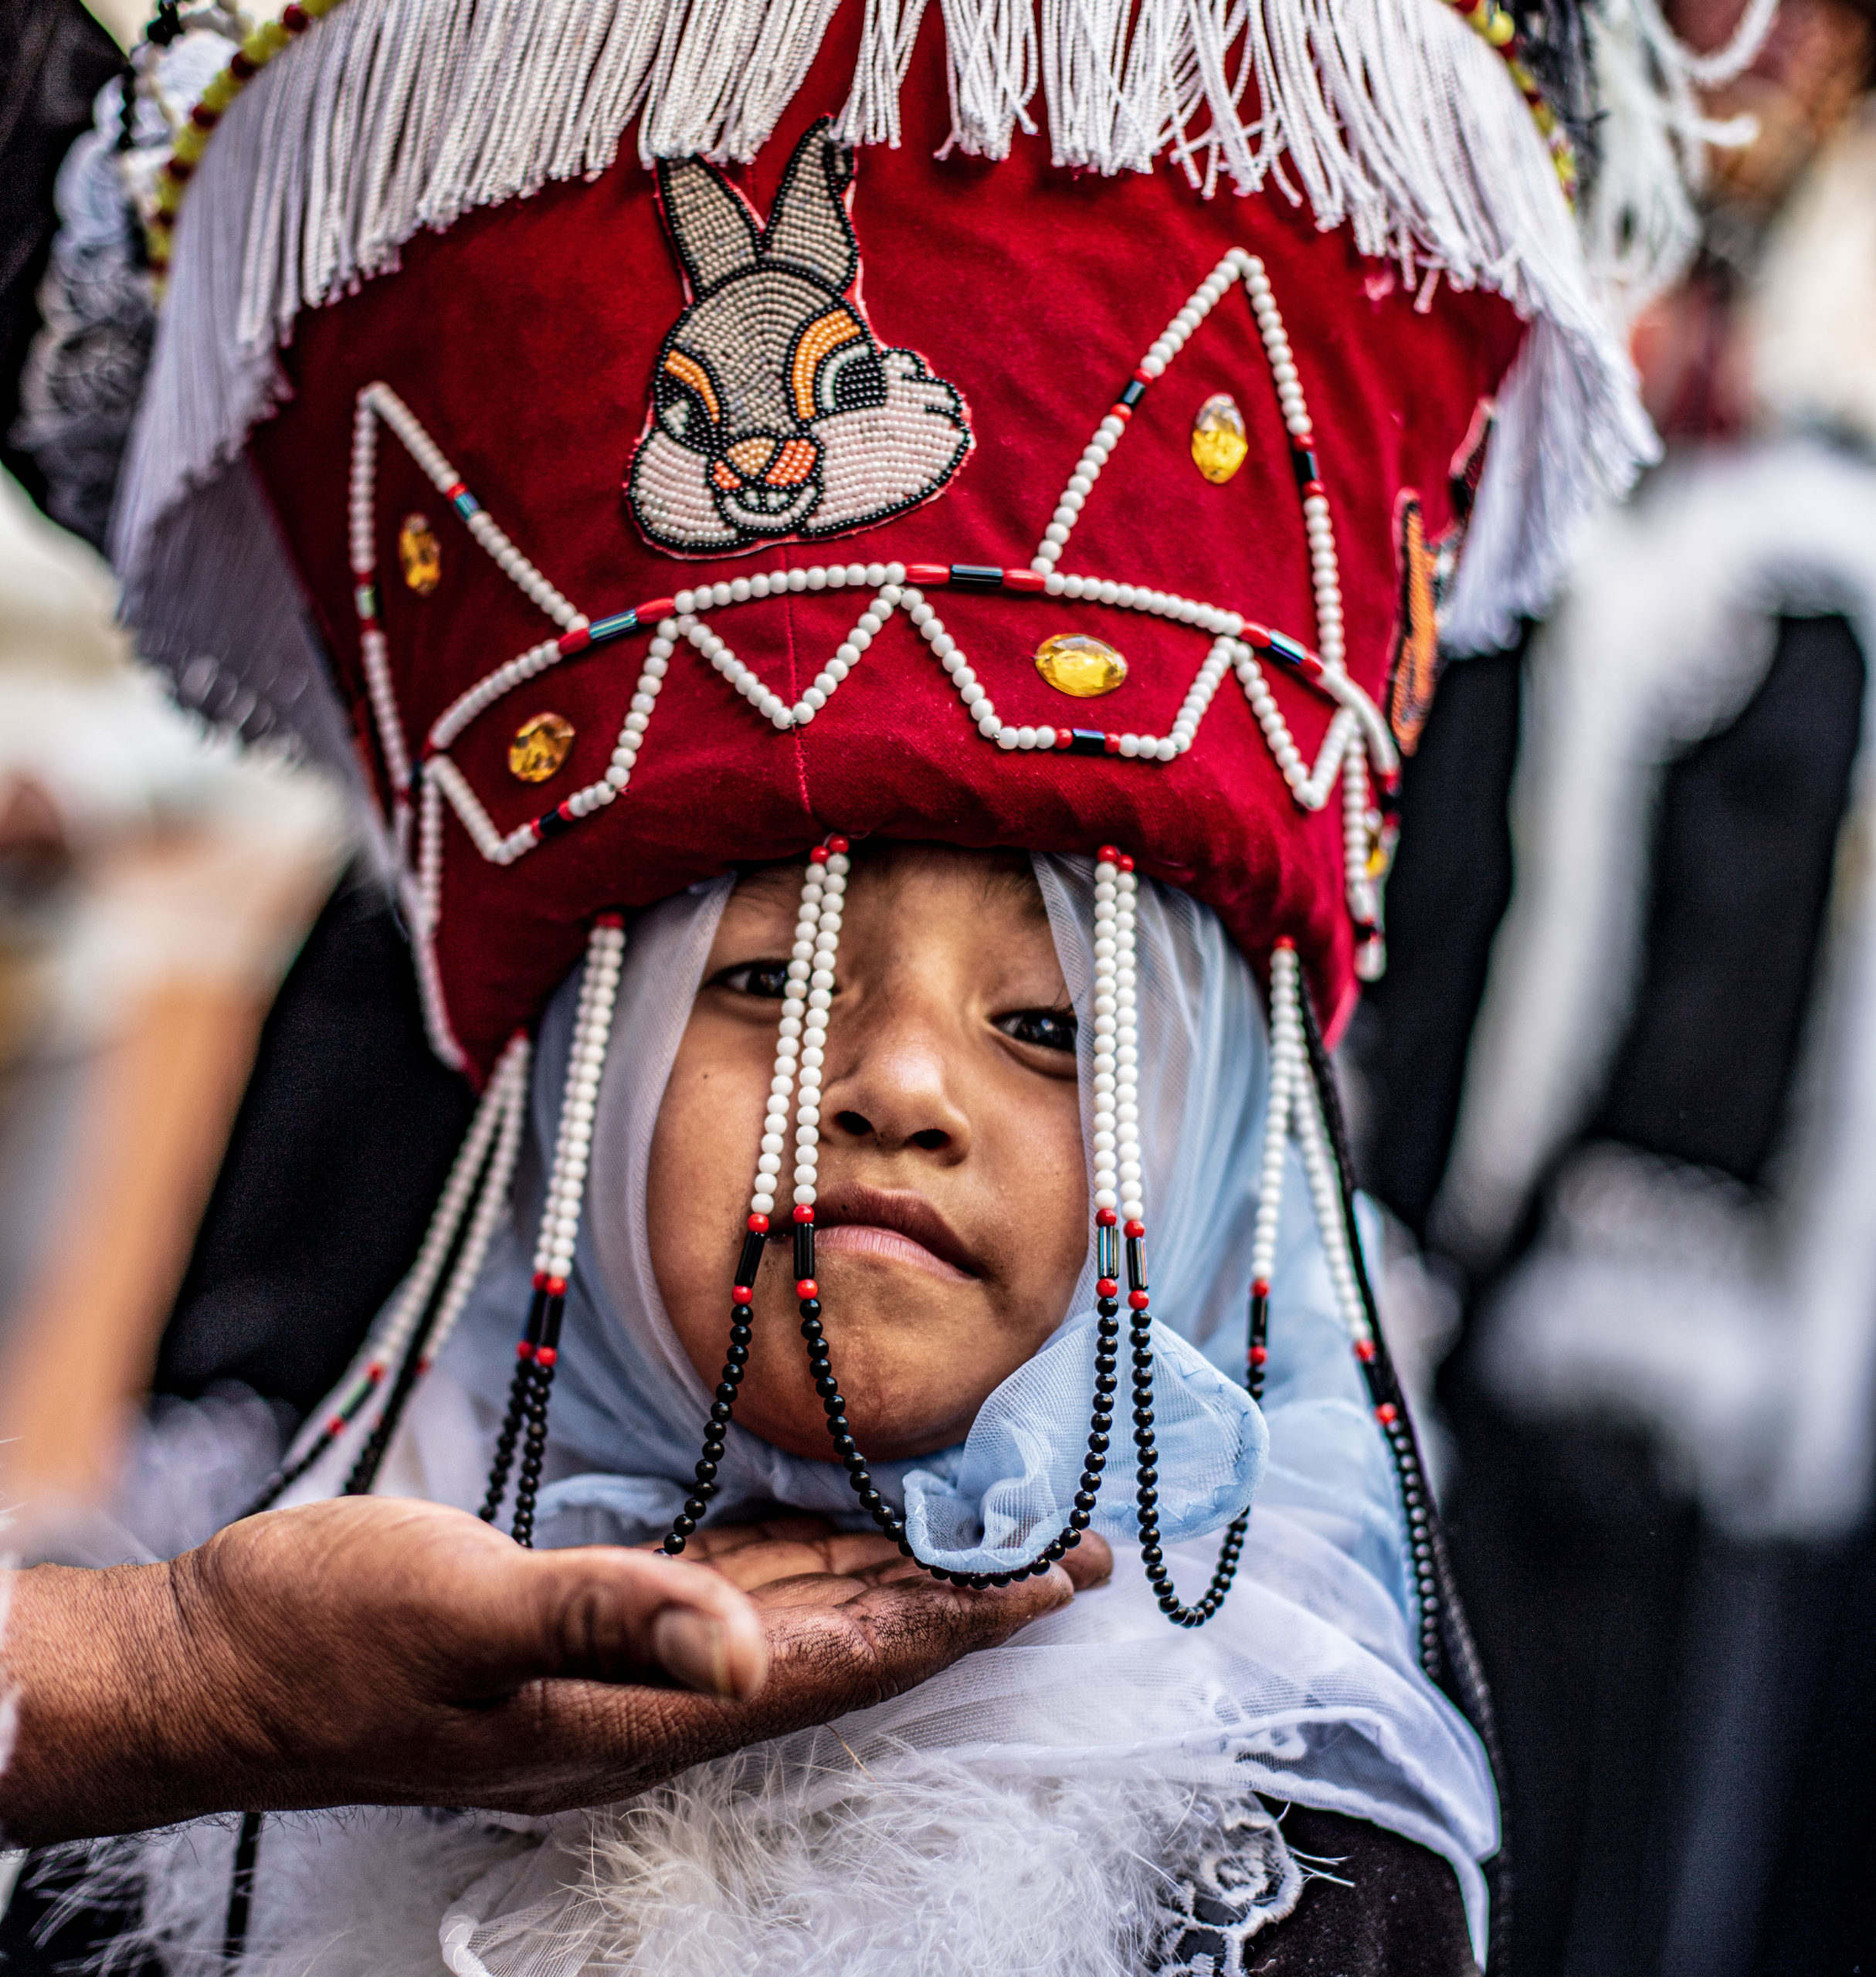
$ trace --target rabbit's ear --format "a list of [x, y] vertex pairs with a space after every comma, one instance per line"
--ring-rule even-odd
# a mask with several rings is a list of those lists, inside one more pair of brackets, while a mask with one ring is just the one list
[[757, 266], [759, 242], [756, 221], [748, 205], [717, 170], [694, 156], [683, 160], [658, 161], [657, 179], [665, 217], [695, 300], [731, 276]]
[[823, 118], [810, 128], [790, 158], [761, 246], [764, 262], [786, 263], [842, 293], [850, 286], [858, 268], [859, 251], [843, 196], [853, 171], [851, 152], [831, 136], [831, 119]]

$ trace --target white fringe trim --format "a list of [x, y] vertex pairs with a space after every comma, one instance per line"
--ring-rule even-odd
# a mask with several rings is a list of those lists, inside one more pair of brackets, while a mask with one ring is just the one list
[[[1625, 356], [1605, 320], [1547, 148], [1500, 56], [1439, 0], [943, 0], [954, 147], [1000, 158], [1043, 91], [1053, 156], [1064, 168], [1146, 171], [1164, 154], [1204, 191], [1276, 189], [1328, 229], [1348, 224], [1362, 253], [1394, 258], [1424, 291], [1433, 278], [1498, 292], [1540, 324], [1508, 395], [1453, 615], [1461, 640], [1488, 636], [1542, 601], [1596, 493], [1622, 493], [1654, 448]], [[303, 308], [327, 304], [397, 264], [402, 242], [471, 211], [611, 167], [635, 119], [639, 154], [750, 158], [772, 131], [819, 49], [836, 0], [348, 0], [252, 83], [217, 131], [183, 209], [165, 317], [114, 532], [129, 617], [161, 646], [178, 606], [203, 616], [152, 565], [151, 544], [179, 503], [214, 483], [286, 391], [276, 352]], [[925, 0], [867, 0], [860, 53], [841, 131], [860, 141], [897, 143], [901, 88]], [[237, 605], [243, 621], [190, 642], [224, 662], [255, 650], [242, 636], [258, 615], [299, 616], [290, 576], [270, 567]]]

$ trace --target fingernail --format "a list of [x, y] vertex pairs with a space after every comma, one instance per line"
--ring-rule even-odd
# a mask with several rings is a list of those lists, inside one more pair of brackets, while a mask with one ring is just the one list
[[654, 1621], [653, 1644], [660, 1664], [673, 1676], [696, 1690], [723, 1697], [735, 1694], [730, 1668], [730, 1646], [728, 1629], [720, 1620], [688, 1608], [673, 1606], [664, 1609]]

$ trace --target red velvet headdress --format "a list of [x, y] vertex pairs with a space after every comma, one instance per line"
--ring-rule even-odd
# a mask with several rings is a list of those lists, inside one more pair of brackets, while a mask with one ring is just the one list
[[[357, 262], [293, 276], [337, 298], [299, 314], [281, 375], [226, 391], [221, 453], [276, 399], [248, 446], [404, 858], [437, 1046], [481, 1074], [570, 968], [597, 911], [645, 904], [740, 861], [794, 855], [830, 831], [1084, 853], [1109, 839], [1214, 907], [1253, 960], [1294, 938], [1327, 1009], [1345, 1008], [1359, 961], [1379, 962], [1378, 889], [1394, 741], [1417, 731], [1433, 669], [1432, 571], [1465, 524], [1491, 400], [1513, 362], [1540, 377], [1562, 338], [1596, 339], [1508, 249], [1491, 279], [1540, 318], [1531, 333], [1501, 295], [1460, 292], [1452, 247], [1432, 266], [1404, 225], [1383, 261], [1282, 193], [1213, 197], [1204, 172], [1065, 173], [1021, 134], [1000, 164], [957, 154], [935, 19], [904, 77], [898, 144], [850, 146], [829, 123], [867, 59], [858, 7], [842, 7], [748, 165], [629, 161], [461, 215]], [[270, 237], [236, 163], [232, 127], [209, 147], [178, 229], [172, 316], [238, 307], [250, 348], [292, 310], [253, 297], [255, 267], [317, 256], [306, 192], [298, 246]], [[165, 582], [211, 582], [144, 446], [125, 524], [133, 610], [161, 637]], [[1492, 116], [1511, 109], [1567, 228], [1562, 192], [1503, 66], [1438, 0], [1399, 0], [1461, 52]], [[246, 171], [263, 171], [289, 116], [280, 77], [348, 19], [341, 7], [263, 79], [283, 103], [239, 104]], [[169, 346], [158, 358], [155, 424], [193, 387]], [[208, 232], [245, 205], [238, 280]], [[1633, 426], [1616, 359], [1600, 387]]]

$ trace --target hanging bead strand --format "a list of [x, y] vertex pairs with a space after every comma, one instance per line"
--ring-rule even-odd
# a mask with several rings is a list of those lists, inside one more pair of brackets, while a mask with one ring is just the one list
[[1270, 1081], [1253, 1250], [1247, 1382], [1253, 1399], [1260, 1399], [1267, 1361], [1269, 1303], [1281, 1220], [1291, 1118], [1307, 1066], [1295, 998], [1299, 966], [1294, 941], [1286, 936], [1277, 943], [1272, 954], [1270, 985]]
[[370, 1340], [334, 1389], [339, 1397], [318, 1427], [239, 1514], [246, 1517], [270, 1507], [325, 1456], [381, 1390], [392, 1366], [416, 1358], [411, 1348], [442, 1271], [482, 1177], [481, 1202], [507, 1191], [507, 1176], [483, 1170], [492, 1140], [497, 1143], [497, 1165], [500, 1166], [499, 1133], [526, 1083], [528, 1046], [524, 1033], [517, 1033], [497, 1063], [470, 1125], [414, 1263], [381, 1330]]
[[568, 1277], [572, 1271], [589, 1157], [592, 1128], [621, 971], [626, 934], [621, 915], [605, 913], [595, 920], [579, 990], [556, 1141], [539, 1227], [529, 1314], [517, 1353], [507, 1412], [498, 1434], [480, 1516], [492, 1523], [499, 1514], [520, 1447], [511, 1528], [518, 1543], [531, 1545]]

